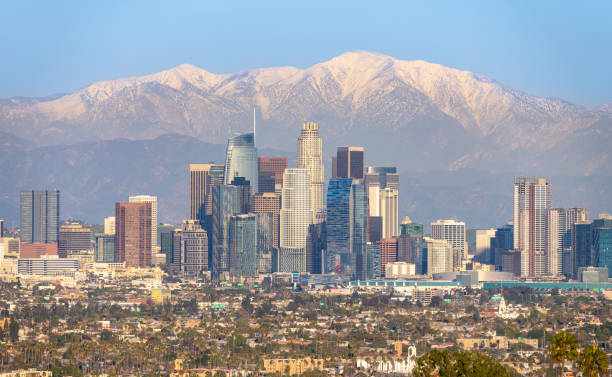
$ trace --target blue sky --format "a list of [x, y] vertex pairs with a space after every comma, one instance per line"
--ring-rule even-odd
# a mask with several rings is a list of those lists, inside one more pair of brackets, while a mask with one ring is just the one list
[[507, 85], [534, 95], [561, 98], [574, 103], [590, 106], [612, 101], [612, 1], [561, 2], [557, 1], [424, 1], [420, 2], [328, 1], [183, 1], [179, 2], [131, 1], [14, 1], [0, 2], [0, 98], [15, 96], [42, 96], [59, 92], [70, 92], [96, 81], [148, 74], [184, 63], [191, 63], [215, 73], [224, 73], [260, 67], [287, 65], [307, 67], [351, 50], [369, 50], [408, 60], [420, 59], [487, 75]]

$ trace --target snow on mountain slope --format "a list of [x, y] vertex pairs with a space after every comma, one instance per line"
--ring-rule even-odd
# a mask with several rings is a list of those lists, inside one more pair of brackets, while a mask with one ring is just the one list
[[[363, 142], [372, 148], [401, 148], [402, 143], [412, 148], [411, 156], [428, 153], [437, 159], [433, 166], [454, 169], [491, 163], [495, 166], [512, 166], [507, 155], [520, 150], [531, 158], [573, 141], [573, 145], [591, 132], [581, 132], [598, 123], [604, 139], [609, 138], [611, 121], [604, 108], [588, 109], [559, 100], [534, 97], [503, 85], [485, 76], [423, 61], [404, 61], [376, 53], [358, 51], [347, 53], [305, 69], [290, 67], [264, 68], [229, 74], [214, 74], [189, 64], [146, 76], [99, 82], [51, 101], [0, 100], [0, 130], [42, 144], [58, 144], [116, 138], [149, 139], [167, 133], [177, 133], [197, 137], [208, 142], [223, 143], [232, 132], [248, 129], [253, 106], [259, 109], [264, 137], [257, 139], [267, 145], [292, 149], [299, 125], [304, 120], [320, 121], [323, 135], [327, 137], [329, 151], [335, 144]], [[437, 150], [443, 157], [435, 156]]]

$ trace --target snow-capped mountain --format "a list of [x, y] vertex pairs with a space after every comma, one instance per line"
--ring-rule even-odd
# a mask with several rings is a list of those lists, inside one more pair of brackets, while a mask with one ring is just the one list
[[231, 74], [214, 74], [188, 64], [147, 76], [99, 82], [71, 94], [40, 99], [21, 98], [0, 100], [0, 130], [42, 145], [125, 138], [132, 139], [150, 139], [170, 132], [192, 136], [207, 142], [222, 144], [233, 132], [247, 130], [250, 126], [253, 106], [259, 111], [258, 143], [263, 146], [294, 151], [300, 123], [308, 120], [319, 121], [327, 154], [338, 145], [364, 145], [370, 162], [400, 165], [400, 169], [438, 169], [453, 170], [465, 168], [538, 172], [551, 171], [578, 174], [612, 174], [610, 150], [612, 127], [612, 112], [602, 109], [588, 109], [559, 100], [535, 97], [507, 87], [485, 76], [422, 61], [404, 61], [369, 52], [349, 52], [306, 69], [287, 67], [257, 69]]

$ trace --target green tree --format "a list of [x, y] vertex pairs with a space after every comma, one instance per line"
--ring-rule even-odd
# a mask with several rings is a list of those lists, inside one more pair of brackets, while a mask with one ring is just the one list
[[609, 363], [607, 355], [602, 351], [595, 345], [591, 345], [584, 348], [580, 354], [578, 365], [583, 371], [583, 376], [588, 377], [596, 377], [603, 376], [607, 372]]
[[550, 357], [554, 364], [559, 364], [559, 375], [561, 375], [563, 365], [566, 359], [574, 362], [578, 357], [578, 345], [575, 336], [564, 331], [557, 334], [551, 339], [551, 343], [549, 349]]
[[442, 350], [433, 349], [417, 359], [417, 364], [413, 371], [413, 377], [429, 377], [436, 374], [440, 377], [487, 377], [491, 376], [500, 377], [510, 377], [514, 375], [512, 371], [490, 357], [477, 352]]
[[9, 335], [11, 342], [17, 342], [19, 339], [19, 324], [15, 317], [11, 317], [9, 327]]

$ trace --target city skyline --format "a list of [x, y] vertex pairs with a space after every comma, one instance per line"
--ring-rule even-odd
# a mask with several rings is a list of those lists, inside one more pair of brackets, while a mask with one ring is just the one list
[[0, 5], [1, 74], [0, 101], [0, 377], [125, 376], [196, 377], [285, 377], [609, 376], [612, 351], [612, 72], [608, 67], [612, 57], [612, 1], [596, 0], [584, 3], [454, 1], [394, 2], [337, 1], [179, 2], [110, 0], [106, 2], [13, 2]]

